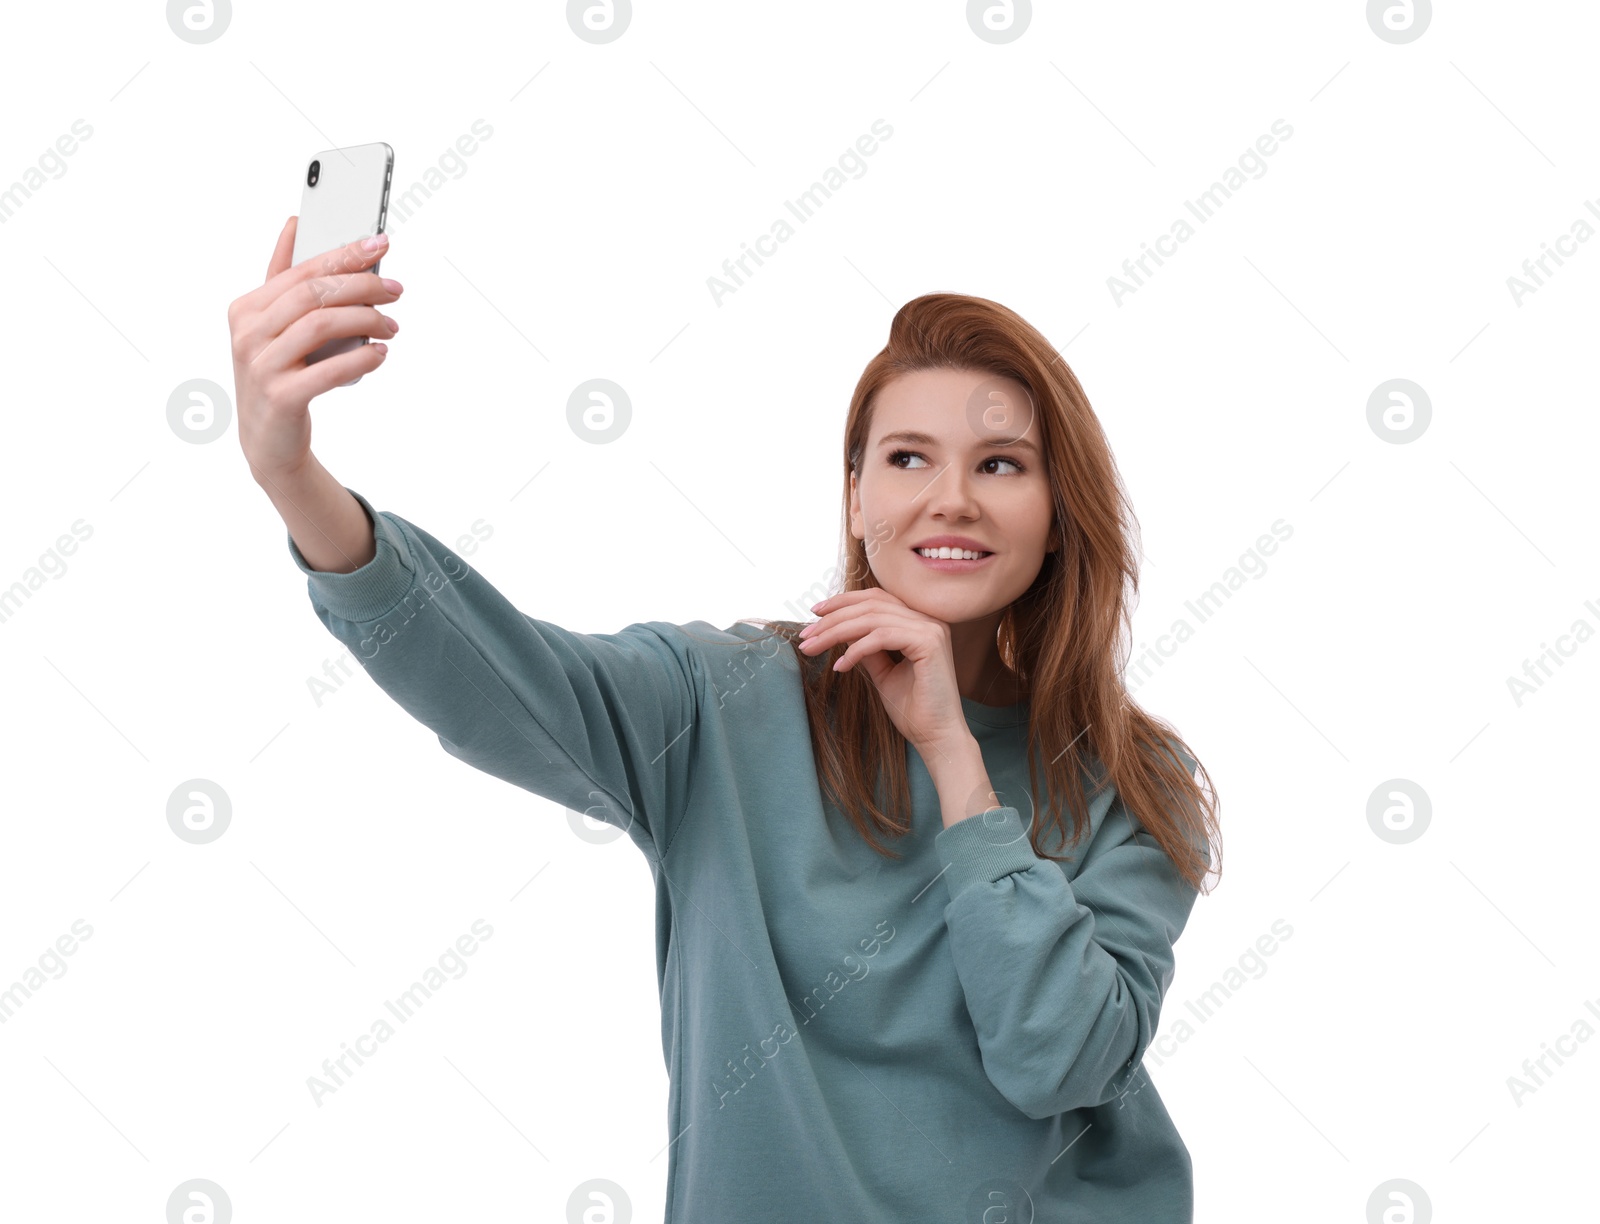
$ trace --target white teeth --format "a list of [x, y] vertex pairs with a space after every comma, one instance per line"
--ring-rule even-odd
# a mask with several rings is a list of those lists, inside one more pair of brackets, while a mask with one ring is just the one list
[[932, 559], [976, 559], [990, 554], [975, 551], [942, 547], [943, 548], [915, 549], [921, 556]]

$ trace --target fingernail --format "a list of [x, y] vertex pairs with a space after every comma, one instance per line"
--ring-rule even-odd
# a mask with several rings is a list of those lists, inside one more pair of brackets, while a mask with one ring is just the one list
[[381, 354], [386, 354], [388, 350], [386, 345], [381, 342], [376, 342], [372, 342], [372, 347], [376, 349]]
[[399, 328], [398, 321], [392, 318], [386, 318], [387, 325], [391, 333], [397, 333]]
[[398, 294], [402, 292], [403, 287], [400, 282], [389, 278], [380, 278], [385, 289], [394, 294]]
[[364, 240], [362, 244], [363, 249], [371, 251], [380, 249], [388, 242], [388, 238], [386, 234], [378, 234]]

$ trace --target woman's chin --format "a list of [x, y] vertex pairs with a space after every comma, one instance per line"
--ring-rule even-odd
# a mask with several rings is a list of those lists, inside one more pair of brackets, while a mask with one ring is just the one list
[[920, 613], [951, 624], [975, 620], [1005, 608], [1003, 603], [991, 607], [989, 601], [977, 598], [972, 594], [930, 589], [931, 583], [902, 584], [899, 588], [884, 587], [909, 608]]

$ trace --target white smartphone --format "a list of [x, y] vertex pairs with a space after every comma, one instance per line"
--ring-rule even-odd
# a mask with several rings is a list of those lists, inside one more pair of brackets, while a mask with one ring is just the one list
[[[295, 264], [384, 230], [394, 155], [390, 145], [381, 142], [319, 152], [309, 160], [304, 171], [301, 202], [291, 263]], [[368, 343], [366, 335], [334, 338], [307, 356], [308, 365]], [[362, 271], [378, 272], [380, 260]], [[359, 381], [359, 375], [345, 386]]]

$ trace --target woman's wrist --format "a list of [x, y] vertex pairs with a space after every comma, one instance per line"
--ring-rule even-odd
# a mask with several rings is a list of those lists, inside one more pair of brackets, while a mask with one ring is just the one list
[[373, 524], [352, 494], [312, 456], [294, 473], [257, 474], [257, 481], [277, 510], [297, 548], [311, 569], [335, 573], [351, 573], [372, 561], [376, 555], [376, 538]]
[[969, 734], [958, 743], [920, 750], [939, 798], [942, 822], [946, 828], [958, 822], [1001, 805], [997, 802], [977, 740]]

